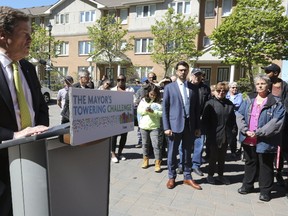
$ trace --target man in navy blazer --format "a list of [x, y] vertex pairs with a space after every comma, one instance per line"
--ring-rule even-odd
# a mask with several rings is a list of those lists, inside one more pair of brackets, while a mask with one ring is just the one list
[[192, 162], [191, 161], [191, 152], [195, 137], [200, 136], [200, 117], [199, 110], [200, 112], [198, 89], [189, 82], [187, 82], [186, 78], [189, 71], [189, 65], [183, 61], [179, 61], [175, 67], [176, 73], [178, 77], [176, 81], [166, 86], [163, 97], [163, 127], [165, 135], [168, 137], [168, 177], [169, 179], [166, 185], [168, 189], [173, 189], [175, 186], [177, 163], [177, 157], [179, 144], [182, 142], [183, 154], [183, 165], [184, 169], [183, 172], [184, 178], [183, 183], [201, 191], [201, 186], [196, 183], [192, 178], [191, 173]]
[[[8, 7], [0, 7], [0, 146], [2, 141], [28, 136], [42, 132], [48, 129], [49, 122], [48, 107], [44, 100], [43, 96], [41, 92], [41, 88], [34, 66], [23, 58], [28, 55], [31, 42], [31, 28], [29, 24], [29, 17], [21, 11]], [[11, 208], [11, 202], [10, 179], [8, 155], [7, 149], [0, 149], [0, 215], [2, 216], [13, 215]], [[21, 115], [27, 115], [20, 112], [14, 81], [12, 65], [12, 62], [18, 63], [18, 69], [24, 93], [25, 99], [27, 103], [31, 119], [31, 127], [22, 128], [21, 123]]]

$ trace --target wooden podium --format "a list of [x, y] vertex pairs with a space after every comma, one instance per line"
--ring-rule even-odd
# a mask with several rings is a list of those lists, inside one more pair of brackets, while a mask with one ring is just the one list
[[59, 135], [65, 133], [65, 129], [56, 131], [38, 136], [14, 140], [1, 144], [1, 148], [8, 147], [9, 152], [13, 213], [14, 216], [83, 216], [108, 215], [109, 207], [110, 157], [110, 138], [108, 138], [78, 146], [73, 146], [61, 143], [58, 138], [47, 139], [51, 136]]

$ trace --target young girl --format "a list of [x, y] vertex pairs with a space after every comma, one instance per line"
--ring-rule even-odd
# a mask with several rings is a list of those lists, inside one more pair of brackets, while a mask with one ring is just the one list
[[161, 153], [162, 149], [162, 145], [159, 141], [160, 129], [160, 124], [162, 113], [162, 106], [160, 102], [161, 98], [160, 97], [160, 92], [159, 88], [153, 85], [147, 92], [143, 99], [140, 102], [137, 109], [137, 112], [140, 116], [139, 126], [140, 128], [142, 139], [143, 161], [142, 168], [144, 169], [148, 168], [149, 164], [149, 143], [151, 142], [153, 147], [155, 159], [155, 172], [161, 172], [161, 162], [162, 158]]

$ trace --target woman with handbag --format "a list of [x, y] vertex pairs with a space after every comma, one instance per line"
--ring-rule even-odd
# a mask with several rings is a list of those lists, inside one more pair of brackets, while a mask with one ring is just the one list
[[237, 125], [240, 132], [239, 139], [243, 146], [245, 159], [245, 167], [242, 187], [237, 190], [241, 194], [247, 194], [253, 192], [254, 184], [258, 177], [260, 192], [259, 200], [268, 202], [271, 198], [271, 192], [273, 184], [274, 175], [273, 174], [273, 161], [277, 150], [277, 146], [281, 140], [281, 132], [284, 120], [285, 110], [280, 100], [274, 97], [270, 92], [271, 81], [267, 75], [257, 75], [254, 79], [256, 93], [249, 95], [246, 100], [244, 100], [236, 114]]

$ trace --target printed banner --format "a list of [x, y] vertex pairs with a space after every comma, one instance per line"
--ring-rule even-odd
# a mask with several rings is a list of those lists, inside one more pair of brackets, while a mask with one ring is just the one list
[[69, 93], [70, 105], [69, 103], [70, 113], [70, 121], [71, 125], [70, 129], [71, 145], [79, 145], [104, 138], [134, 130], [133, 92], [108, 91], [91, 89], [70, 88]]

